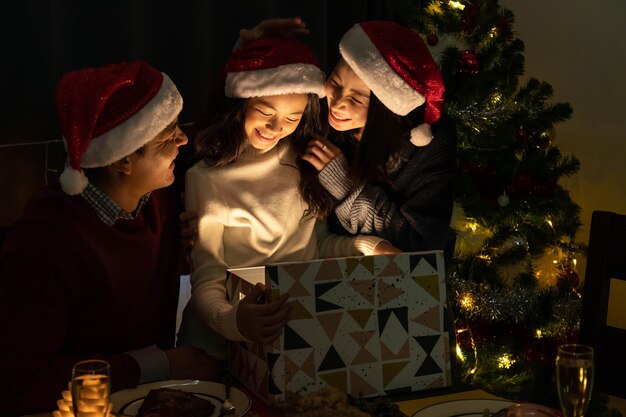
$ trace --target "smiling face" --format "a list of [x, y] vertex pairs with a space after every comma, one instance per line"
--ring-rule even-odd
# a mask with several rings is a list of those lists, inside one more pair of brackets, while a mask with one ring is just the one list
[[154, 138], [145, 144], [143, 148], [140, 152], [136, 152], [129, 156], [132, 160], [133, 166], [132, 177], [132, 181], [140, 191], [139, 194], [148, 192], [171, 185], [174, 180], [174, 160], [178, 154], [178, 148], [188, 142], [187, 136], [181, 130], [176, 119]]
[[342, 58], [335, 68], [325, 84], [325, 88], [329, 110], [328, 121], [331, 127], [339, 131], [346, 131], [356, 129], [360, 129], [359, 134], [354, 136], [360, 139], [360, 132], [366, 124], [370, 98], [370, 90], [367, 86], [356, 74]]
[[248, 99], [246, 106], [244, 128], [245, 133], [251, 146], [259, 150], [268, 150], [275, 146], [280, 140], [288, 136], [296, 130], [306, 108], [308, 101], [307, 95], [303, 94], [288, 94], [274, 96], [256, 97]]

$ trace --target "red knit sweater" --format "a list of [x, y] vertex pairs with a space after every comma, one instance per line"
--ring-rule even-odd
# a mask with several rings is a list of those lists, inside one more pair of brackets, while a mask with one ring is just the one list
[[103, 358], [111, 363], [112, 391], [135, 386], [139, 378], [139, 364], [124, 352], [152, 345], [167, 348], [173, 346], [179, 283], [178, 199], [171, 188], [154, 192], [135, 220], [118, 220], [113, 227], [105, 225], [97, 216], [92, 207], [79, 196], [69, 197], [57, 188], [48, 187], [41, 190], [27, 206], [22, 217], [7, 234], [0, 255], [0, 390], [0, 415], [20, 414], [54, 410], [62, 390], [67, 388], [72, 366], [77, 361], [89, 358]]

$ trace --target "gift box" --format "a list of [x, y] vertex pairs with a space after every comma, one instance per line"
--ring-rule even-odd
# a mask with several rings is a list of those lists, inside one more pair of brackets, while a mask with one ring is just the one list
[[398, 394], [452, 385], [450, 350], [453, 336], [444, 317], [446, 294], [443, 251], [433, 251], [383, 255], [326, 259], [304, 262], [277, 263], [255, 268], [230, 269], [227, 281], [227, 292], [232, 303], [243, 298], [257, 282], [263, 282], [269, 290], [268, 301], [288, 292], [293, 305], [291, 318], [278, 339], [271, 345], [249, 342], [229, 342], [227, 355], [231, 371], [246, 387], [269, 405], [284, 403], [293, 394], [304, 395], [325, 386], [334, 386], [354, 396], [368, 397]]

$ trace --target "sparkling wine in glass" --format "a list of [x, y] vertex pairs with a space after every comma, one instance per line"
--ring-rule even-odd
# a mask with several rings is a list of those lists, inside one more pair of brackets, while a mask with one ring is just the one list
[[567, 344], [559, 346], [556, 360], [557, 384], [558, 391], [561, 408], [565, 417], [583, 417], [588, 407], [592, 392], [594, 377], [594, 357], [593, 348], [589, 346], [578, 344]]
[[72, 399], [72, 409], [76, 417], [105, 417], [109, 414], [110, 385], [110, 367], [109, 363], [103, 360], [85, 360], [75, 364], [72, 371], [71, 391]]

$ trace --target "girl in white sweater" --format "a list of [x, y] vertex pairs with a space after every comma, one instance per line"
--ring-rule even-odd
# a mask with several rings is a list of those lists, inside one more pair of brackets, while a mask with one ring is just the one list
[[200, 132], [195, 140], [199, 160], [186, 174], [186, 210], [198, 212], [197, 241], [191, 253], [192, 269], [192, 299], [185, 310], [178, 343], [201, 347], [218, 357], [223, 357], [225, 340], [251, 340], [269, 344], [278, 337], [291, 312], [287, 293], [268, 304], [259, 301], [265, 289], [260, 284], [244, 299], [233, 305], [227, 300], [225, 283], [227, 269], [287, 261], [311, 260], [316, 258], [381, 253], [389, 249], [381, 238], [366, 236], [352, 237], [329, 235], [324, 222], [318, 221], [332, 210], [333, 200], [318, 182], [316, 170], [298, 157], [305, 149], [309, 140], [320, 133], [319, 97], [324, 97], [324, 75], [312, 51], [301, 42], [288, 38], [266, 38], [248, 44], [235, 52], [224, 68], [225, 97], [222, 97], [210, 127]]

